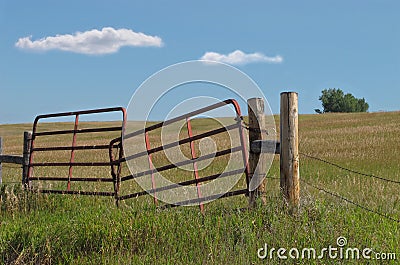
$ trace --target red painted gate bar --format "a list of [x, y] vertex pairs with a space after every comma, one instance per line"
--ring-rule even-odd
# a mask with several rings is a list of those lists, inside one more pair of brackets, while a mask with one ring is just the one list
[[[193, 161], [194, 176], [196, 181], [197, 194], [199, 199], [202, 197], [200, 188], [200, 184], [198, 181], [199, 177], [198, 172], [197, 162], [195, 161], [196, 157], [197, 159], [195, 151], [194, 141], [191, 140], [193, 136], [192, 127], [191, 128], [190, 118], [186, 118], [187, 127], [189, 140], [191, 152], [191, 157]], [[201, 213], [202, 212], [204, 212], [204, 208], [203, 203], [200, 202], [199, 205]]]

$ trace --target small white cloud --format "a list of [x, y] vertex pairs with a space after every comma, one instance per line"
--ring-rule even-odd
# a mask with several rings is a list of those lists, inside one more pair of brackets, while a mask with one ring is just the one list
[[163, 43], [161, 38], [157, 36], [150, 36], [143, 33], [138, 33], [128, 29], [115, 29], [111, 27], [104, 27], [101, 31], [96, 29], [83, 32], [77, 32], [73, 35], [69, 34], [52, 36], [47, 37], [37, 40], [31, 41], [32, 36], [21, 38], [14, 45], [19, 48], [38, 51], [59, 50], [85, 54], [108, 54], [117, 52], [122, 46], [145, 47], [150, 46], [161, 47]]
[[283, 58], [279, 55], [272, 57], [265, 56], [264, 54], [258, 52], [254, 53], [247, 54], [240, 50], [235, 50], [234, 52], [230, 53], [227, 55], [221, 54], [214, 52], [206, 52], [201, 58], [201, 60], [205, 60], [221, 62], [233, 65], [241, 65], [258, 62], [275, 63], [281, 63], [283, 62]]

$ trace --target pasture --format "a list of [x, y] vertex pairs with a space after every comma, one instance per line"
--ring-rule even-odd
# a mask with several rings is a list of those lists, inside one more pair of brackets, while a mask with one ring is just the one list
[[[325, 192], [330, 191], [364, 207], [400, 220], [400, 184], [393, 183], [345, 171], [323, 162], [300, 156], [301, 200], [300, 212], [295, 216], [289, 215], [279, 190], [279, 160], [277, 156], [267, 176], [266, 185], [267, 204], [248, 211], [246, 196], [238, 196], [222, 199], [206, 204], [204, 216], [199, 212], [198, 207], [182, 207], [163, 209], [155, 207], [150, 196], [123, 201], [117, 209], [111, 197], [101, 197], [26, 193], [20, 189], [21, 169], [13, 165], [4, 164], [1, 191], [0, 230], [0, 263], [9, 264], [231, 264], [279, 264], [283, 261], [276, 257], [262, 260], [257, 255], [257, 250], [267, 245], [271, 248], [313, 248], [319, 251], [331, 245], [336, 247], [336, 239], [341, 236], [347, 238], [347, 247], [370, 248], [375, 252], [396, 253], [397, 262], [400, 258], [400, 223], [364, 209]], [[400, 112], [378, 113], [303, 115], [299, 115], [300, 152], [324, 159], [348, 168], [400, 182]], [[31, 130], [31, 124], [0, 125], [0, 134], [4, 140], [4, 154], [22, 154], [22, 131]], [[359, 260], [324, 259], [297, 259], [288, 261], [298, 264], [360, 264]], [[214, 127], [210, 120], [196, 120], [192, 125], [197, 134]], [[94, 169], [86, 171], [88, 175], [105, 174]], [[214, 138], [218, 146], [224, 146], [224, 138]], [[71, 126], [66, 124], [45, 124], [42, 126]], [[227, 161], [217, 161], [222, 168]], [[170, 178], [179, 178], [179, 174], [172, 174]], [[53, 140], [60, 141], [68, 140], [61, 137]], [[104, 126], [106, 122], [99, 122], [97, 126]], [[55, 159], [57, 155], [52, 155], [47, 159]], [[369, 260], [373, 264], [382, 261]], [[396, 261], [384, 261], [395, 265]]]

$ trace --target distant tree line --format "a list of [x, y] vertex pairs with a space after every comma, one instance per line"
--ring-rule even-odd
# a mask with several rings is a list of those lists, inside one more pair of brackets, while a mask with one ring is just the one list
[[339, 112], [367, 112], [369, 108], [369, 104], [365, 100], [364, 98], [360, 99], [355, 98], [352, 94], [348, 93], [349, 94], [345, 94], [341, 89], [329, 88], [331, 89], [324, 89], [319, 99], [322, 103], [323, 111], [319, 109], [315, 109], [316, 113]]

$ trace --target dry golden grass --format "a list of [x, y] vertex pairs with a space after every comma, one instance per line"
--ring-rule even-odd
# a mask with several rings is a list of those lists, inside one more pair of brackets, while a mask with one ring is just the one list
[[[241, 211], [247, 204], [247, 198], [242, 196], [216, 201], [206, 205], [206, 213], [203, 217], [194, 208], [184, 208], [155, 212], [151, 196], [124, 201], [119, 209], [112, 206], [112, 200], [108, 198], [69, 196], [47, 196], [25, 197], [7, 186], [3, 197], [0, 225], [0, 250], [2, 261], [41, 262], [47, 264], [59, 263], [84, 264], [98, 263], [125, 264], [167, 263], [186, 264], [265, 264], [266, 260], [258, 260], [255, 251], [265, 243], [275, 247], [313, 247], [320, 249], [334, 243], [338, 236], [346, 236], [351, 247], [370, 247], [377, 251], [398, 252], [400, 231], [397, 223], [348, 203], [307, 185], [306, 182], [340, 195], [374, 211], [400, 219], [400, 200], [399, 185], [348, 172], [322, 162], [300, 156], [301, 198], [301, 210], [298, 217], [288, 216], [280, 196], [278, 179], [267, 179], [267, 204], [252, 211]], [[400, 181], [400, 112], [378, 113], [304, 115], [299, 116], [300, 151], [358, 171]], [[4, 152], [10, 154], [22, 154], [22, 131], [31, 130], [31, 124], [18, 125], [0, 125], [0, 134], [4, 139]], [[97, 144], [108, 143], [115, 135], [97, 134], [77, 137], [80, 144]], [[74, 168], [74, 175], [109, 177], [109, 168]], [[21, 169], [3, 168], [3, 182], [20, 182]], [[195, 120], [192, 127], [196, 134], [215, 128], [215, 124], [207, 120]], [[101, 161], [109, 159], [104, 153], [91, 153], [86, 151], [76, 157], [80, 161], [90, 160]], [[73, 141], [70, 136], [57, 136], [42, 142], [42, 146], [53, 146]], [[41, 159], [51, 161], [69, 159], [69, 152], [61, 151], [45, 154]], [[171, 170], [167, 175], [172, 180], [193, 179], [193, 174], [179, 170]], [[207, 175], [224, 168], [227, 159], [221, 158], [200, 174]], [[121, 185], [121, 193], [126, 194], [141, 190], [134, 181], [127, 181]], [[88, 186], [83, 183], [73, 183], [73, 188], [92, 189], [112, 189], [109, 184]], [[279, 178], [279, 156], [276, 157], [267, 177]], [[69, 168], [44, 169], [43, 174], [52, 175], [66, 175]], [[213, 137], [219, 151], [226, 148], [229, 142], [220, 135]], [[70, 128], [71, 123], [45, 124], [43, 128], [56, 130]], [[320, 261], [301, 260], [298, 264], [337, 264], [337, 260], [324, 260]], [[164, 153], [153, 156], [155, 165], [160, 166], [168, 163]], [[84, 123], [84, 126], [112, 126], [116, 123]], [[161, 139], [156, 134], [150, 135], [153, 144], [158, 145]], [[186, 144], [181, 151], [189, 157], [189, 148]], [[187, 132], [184, 128], [180, 133], [181, 137], [186, 136]], [[123, 175], [131, 174], [124, 165]], [[280, 260], [270, 260], [271, 264], [279, 264]], [[349, 261], [351, 265], [362, 261]], [[238, 185], [244, 187], [244, 180]], [[196, 141], [197, 153], [200, 148]]]

